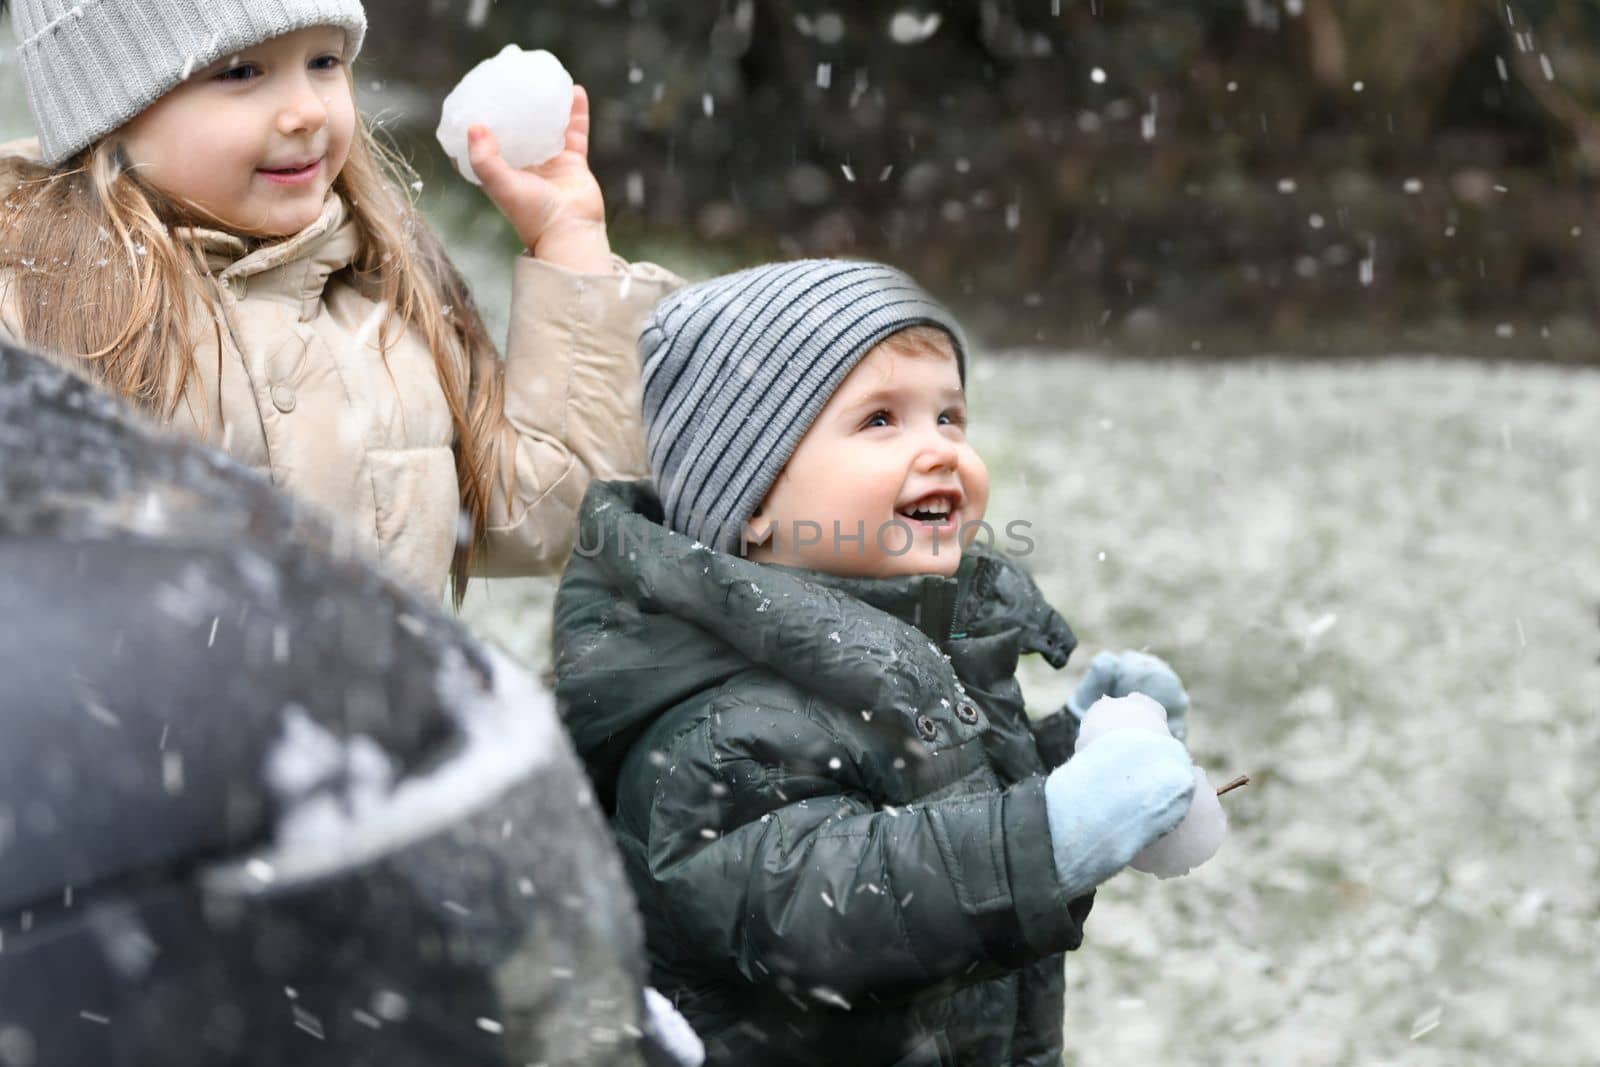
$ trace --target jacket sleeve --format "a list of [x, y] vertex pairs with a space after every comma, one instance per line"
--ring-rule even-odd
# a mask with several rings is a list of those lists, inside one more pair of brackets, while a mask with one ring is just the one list
[[619, 259], [612, 275], [584, 275], [523, 255], [516, 260], [504, 380], [504, 417], [494, 449], [493, 485], [486, 545], [477, 570], [487, 576], [550, 573], [565, 564], [575, 539], [577, 511], [591, 479], [633, 479], [648, 476], [641, 426], [637, 336], [647, 314], [662, 297], [683, 283], [670, 272], [650, 264], [628, 264]]
[[[747, 981], [834, 1004], [917, 995], [942, 984], [972, 981], [1078, 946], [1090, 898], [1068, 901], [1053, 869], [1041, 778], [1033, 777], [1007, 790], [879, 810], [833, 779], [763, 762], [706, 756], [715, 715], [679, 739], [654, 792], [647, 851], [657, 913], [669, 915], [679, 952], [691, 952], [708, 970], [735, 971]], [[814, 722], [785, 714], [786, 752], [830, 741]]]

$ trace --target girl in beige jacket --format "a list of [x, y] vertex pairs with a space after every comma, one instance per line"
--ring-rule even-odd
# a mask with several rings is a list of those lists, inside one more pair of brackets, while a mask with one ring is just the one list
[[463, 283], [407, 195], [408, 174], [376, 144], [355, 108], [349, 67], [367, 27], [360, 0], [93, 0], [70, 9], [56, 0], [17, 0], [12, 5], [39, 142], [0, 151], [0, 333], [66, 361], [171, 425], [210, 442], [335, 515], [407, 585], [435, 597], [452, 575], [458, 599], [469, 575], [558, 571], [571, 551], [577, 508], [591, 479], [644, 477], [635, 341], [642, 317], [678, 280], [650, 264], [630, 267], [610, 254], [600, 189], [587, 164], [588, 102], [578, 88], [564, 152], [539, 168], [510, 168], [487, 130], [473, 130], [470, 165], [530, 251], [515, 262], [510, 342], [501, 360]]

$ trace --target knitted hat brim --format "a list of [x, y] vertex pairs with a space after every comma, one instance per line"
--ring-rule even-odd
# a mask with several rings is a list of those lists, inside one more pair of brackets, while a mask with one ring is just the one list
[[89, 0], [38, 26], [24, 21], [27, 3], [18, 3], [16, 12], [22, 39], [17, 52], [45, 163], [56, 167], [129, 122], [193, 74], [229, 56], [288, 33], [319, 26], [335, 26], [346, 32], [345, 61], [354, 61], [364, 42], [368, 23], [360, 0]]

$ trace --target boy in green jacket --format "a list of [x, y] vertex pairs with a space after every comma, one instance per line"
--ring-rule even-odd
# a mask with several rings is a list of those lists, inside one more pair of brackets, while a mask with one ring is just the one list
[[1061, 668], [1076, 640], [1024, 571], [978, 538], [988, 499], [988, 472], [965, 436], [964, 345], [954, 319], [901, 272], [867, 262], [805, 261], [767, 265], [687, 288], [661, 303], [641, 336], [645, 423], [654, 483], [596, 483], [583, 503], [577, 552], [563, 580], [556, 609], [558, 695], [566, 723], [609, 811], [643, 915], [654, 980], [704, 1037], [709, 1064], [1058, 1065], [1062, 1051], [1063, 952], [1078, 947], [1094, 888], [1183, 818], [1194, 786], [1188, 756], [1178, 739], [1118, 730], [1071, 759], [1078, 715], [1097, 697], [1140, 689], [1161, 700], [1177, 733], [1188, 701], [1171, 669], [1148, 655], [1100, 656], [1066, 711], [1031, 724], [1014, 674], [1020, 653], [1036, 651]]

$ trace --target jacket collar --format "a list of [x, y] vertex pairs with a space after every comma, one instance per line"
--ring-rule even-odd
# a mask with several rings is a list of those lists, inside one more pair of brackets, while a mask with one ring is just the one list
[[992, 561], [969, 554], [964, 556], [955, 576], [919, 575], [882, 578], [843, 577], [824, 572], [769, 564], [768, 568], [794, 574], [813, 584], [849, 595], [918, 629], [937, 644], [959, 635], [956, 628], [959, 609]]
[[[574, 664], [609, 642], [626, 624], [655, 632], [661, 652], [674, 646], [678, 657], [688, 656], [766, 668], [804, 690], [821, 692], [842, 706], [873, 709], [908, 721], [942, 699], [952, 708], [963, 694], [959, 678], [941, 647], [919, 628], [908, 625], [856, 594], [864, 590], [898, 611], [913, 613], [931, 589], [937, 599], [958, 583], [947, 579], [843, 580], [803, 570], [760, 564], [709, 548], [662, 526], [661, 504], [648, 483], [596, 482], [591, 485], [580, 514], [578, 546], [563, 582], [564, 595], [575, 584], [606, 597], [612, 622], [563, 636], [571, 651], [558, 649], [558, 656]], [[595, 688], [576, 665], [568, 669], [568, 683], [582, 690]], [[669, 629], [690, 640], [664, 640]], [[594, 655], [601, 671], [608, 670], [607, 657]], [[638, 642], [649, 645], [653, 639], [635, 635]], [[637, 707], [627, 717], [643, 718]]]
[[180, 228], [174, 231], [177, 238], [194, 242], [205, 255], [210, 271], [225, 283], [246, 283], [251, 294], [276, 296], [313, 304], [319, 303], [329, 276], [352, 265], [359, 247], [359, 234], [342, 198], [330, 192], [319, 218], [295, 235], [255, 248], [236, 234], [199, 227]]
[[[915, 628], [935, 644], [1003, 631], [1011, 631], [1023, 651], [1039, 652], [1055, 667], [1063, 666], [1077, 642], [1070, 628], [1042, 597], [1030, 578], [1016, 565], [993, 550], [975, 546], [965, 553], [955, 576], [919, 575], [884, 578], [854, 578], [772, 564], [756, 564], [717, 552], [719, 570], [759, 585], [765, 573], [781, 581], [819, 588], [858, 600]], [[665, 533], [661, 504], [648, 482], [596, 482], [580, 513], [579, 545], [605, 545], [608, 532], [614, 539], [627, 524], [636, 524], [633, 543], [665, 548], [679, 537]], [[628, 575], [614, 574], [625, 586], [640, 581], [643, 572], [660, 568], [663, 559], [621, 558], [622, 553], [608, 553], [607, 565]]]

